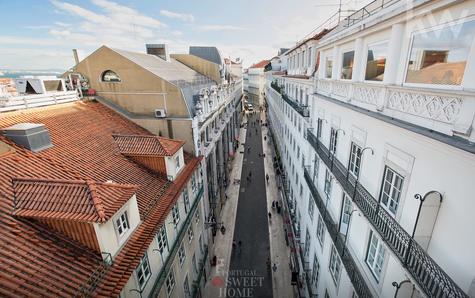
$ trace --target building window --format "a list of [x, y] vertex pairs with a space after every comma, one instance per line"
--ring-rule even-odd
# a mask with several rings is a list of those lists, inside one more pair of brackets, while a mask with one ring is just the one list
[[314, 203], [312, 197], [312, 195], [309, 195], [308, 208], [309, 215], [311, 220], [313, 220], [314, 208]]
[[329, 79], [332, 78], [333, 60], [334, 59], [330, 56], [325, 58], [325, 75], [324, 77]]
[[317, 185], [319, 169], [320, 165], [319, 163], [319, 159], [316, 153], [314, 156], [314, 168], [313, 166], [314, 171], [313, 176], [313, 180], [315, 184], [316, 185]]
[[349, 197], [345, 194], [343, 194], [343, 201], [341, 217], [340, 228], [340, 233], [345, 234], [346, 236], [349, 225], [349, 224], [351, 213], [353, 210], [353, 206], [351, 201]]
[[175, 281], [173, 269], [171, 269], [166, 279], [166, 283], [167, 293], [169, 295], [171, 294], [173, 290], [175, 285]]
[[332, 178], [330, 173], [327, 168], [325, 174], [324, 192], [326, 195], [328, 200], [329, 197], [330, 199], [332, 187]]
[[198, 272], [198, 269], [196, 260], [196, 256], [197, 255], [193, 254], [192, 259], [193, 268], [195, 272]]
[[342, 58], [342, 60], [341, 79], [345, 79], [350, 80], [352, 79], [352, 75], [354, 62], [354, 51], [350, 51], [343, 53]]
[[198, 207], [195, 213], [195, 220], [196, 224], [198, 224], [200, 220], [200, 210]]
[[341, 259], [340, 259], [334, 246], [332, 245], [330, 260], [329, 269], [334, 281], [337, 286], [339, 282], [339, 278], [341, 270]]
[[151, 275], [150, 267], [147, 254], [145, 252], [145, 254], [141, 259], [136, 271], [137, 280], [139, 285], [139, 289], [142, 290], [145, 286]]
[[180, 217], [178, 203], [175, 203], [175, 204], [172, 209], [172, 214], [173, 222], [175, 226], [175, 228], [178, 224], [180, 220]]
[[397, 210], [401, 194], [403, 183], [404, 178], [392, 169], [386, 165], [384, 175], [382, 191], [381, 192], [381, 203], [384, 207], [386, 209], [395, 216]]
[[183, 284], [185, 297], [190, 297], [191, 295], [188, 279], [188, 275], [187, 275], [184, 280], [184, 283]]
[[352, 142], [351, 147], [349, 165], [349, 171], [356, 177], [360, 176], [359, 175], [361, 162], [362, 151], [361, 147]]
[[304, 253], [305, 257], [308, 257], [309, 253], [310, 243], [310, 235], [307, 227], [306, 231], [305, 244], [304, 249]]
[[119, 235], [119, 237], [122, 237], [129, 229], [129, 224], [128, 220], [127, 211], [124, 211], [116, 220], [116, 229]]
[[386, 43], [381, 43], [373, 45], [368, 46], [367, 58], [366, 69], [365, 80], [372, 81], [383, 81], [388, 48], [388, 43], [384, 42]]
[[194, 173], [192, 176], [191, 184], [192, 192], [195, 192], [197, 189], [196, 180], [196, 176]]
[[184, 205], [185, 209], [185, 213], [188, 213], [190, 209], [190, 204], [189, 199], [188, 190], [185, 186], [185, 189], [183, 191]]
[[368, 249], [367, 253], [366, 262], [377, 281], [379, 281], [383, 266], [384, 262], [386, 249], [384, 247], [381, 241], [378, 239], [373, 231], [371, 231]]
[[317, 287], [317, 286], [319, 275], [320, 266], [317, 257], [316, 253], [314, 256], [312, 272], [312, 278], [311, 276], [312, 284], [313, 284], [316, 289]]
[[181, 166], [180, 161], [180, 156], [178, 156], [175, 158], [176, 164], [176, 168], [177, 172], [179, 170]]
[[182, 267], [185, 260], [186, 257], [184, 245], [182, 243], [178, 251], [179, 262]]
[[338, 134], [338, 130], [332, 127], [330, 130], [330, 141], [329, 148], [330, 152], [334, 154], [336, 153], [337, 143]]
[[414, 34], [406, 78], [406, 83], [432, 84], [453, 85], [461, 85], [463, 78], [466, 65], [475, 34], [475, 20], [449, 26], [445, 25], [443, 28]]
[[157, 234], [158, 248], [161, 254], [163, 252], [165, 248], [168, 248], [168, 243], [166, 229], [164, 224], [159, 230]]
[[320, 214], [319, 214], [318, 218], [317, 229], [317, 239], [318, 239], [321, 246], [323, 247], [325, 233], [324, 228], [324, 223], [322, 218]]
[[194, 234], [193, 231], [192, 226], [190, 226], [187, 231], [189, 242], [191, 242], [193, 238]]
[[105, 70], [101, 76], [101, 81], [106, 82], [121, 82], [121, 80], [117, 73], [111, 70], [107, 70], [106, 72]]

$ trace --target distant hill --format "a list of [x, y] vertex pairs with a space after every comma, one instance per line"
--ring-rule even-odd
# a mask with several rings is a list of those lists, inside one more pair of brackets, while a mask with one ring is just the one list
[[4, 69], [0, 69], [0, 78], [18, 78], [24, 76], [58, 76], [64, 73], [66, 71], [58, 69], [36, 70], [20, 70]]

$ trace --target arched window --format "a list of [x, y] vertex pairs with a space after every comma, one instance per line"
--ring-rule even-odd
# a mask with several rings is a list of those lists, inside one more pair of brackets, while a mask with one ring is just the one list
[[121, 80], [118, 74], [111, 70], [107, 70], [105, 71], [104, 71], [101, 77], [101, 81], [106, 82], [121, 82]]

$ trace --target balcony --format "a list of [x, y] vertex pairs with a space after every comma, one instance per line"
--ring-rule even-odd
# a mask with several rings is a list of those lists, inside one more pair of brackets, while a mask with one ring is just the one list
[[309, 173], [308, 167], [305, 167], [304, 172], [304, 176], [314, 200], [321, 214], [334, 245], [338, 253], [347, 272], [355, 290], [359, 297], [373, 297], [364, 279], [351, 255], [347, 252], [345, 253], [346, 250], [344, 237], [339, 233], [338, 224], [333, 221], [327, 210], [325, 202], [319, 194], [317, 189]]
[[[401, 262], [427, 296], [432, 297], [468, 297], [446, 273], [437, 264], [424, 250], [399, 224], [384, 208], [380, 208], [378, 200], [371, 195], [368, 190], [359, 184], [355, 187], [356, 182], [348, 172], [346, 168], [339, 160], [335, 158], [313, 133], [312, 129], [308, 129], [307, 134], [307, 139], [310, 144], [318, 154], [321, 159], [331, 171], [345, 192], [352, 197], [353, 202], [355, 203], [384, 241]], [[313, 194], [318, 195], [311, 179], [306, 169], [305, 177]], [[321, 207], [321, 203], [317, 202], [317, 206]], [[332, 226], [327, 224], [327, 227]]]
[[463, 137], [469, 135], [472, 121], [475, 115], [475, 110], [471, 107], [474, 103], [472, 93], [462, 91], [446, 90], [433, 90], [420, 88], [385, 85], [346, 81], [319, 79], [316, 83], [316, 93], [353, 106], [360, 108], [365, 112], [369, 111], [375, 113], [376, 116], [390, 120], [395, 119], [432, 130], [451, 136], [457, 133]]
[[279, 93], [282, 98], [296, 111], [302, 116], [304, 117], [308, 117], [310, 116], [310, 112], [309, 111], [308, 106], [300, 104], [300, 103], [290, 98], [276, 82], [271, 82], [271, 87], [278, 93]]
[[186, 232], [192, 222], [194, 213], [198, 206], [203, 196], [203, 185], [201, 185], [191, 208], [187, 215], [186, 219], [177, 235], [175, 240], [171, 247], [170, 246], [169, 254], [163, 265], [159, 274], [155, 282], [149, 297], [158, 297], [159, 293], [168, 273], [173, 265], [174, 260], [177, 253], [179, 249], [181, 243], [186, 234]]

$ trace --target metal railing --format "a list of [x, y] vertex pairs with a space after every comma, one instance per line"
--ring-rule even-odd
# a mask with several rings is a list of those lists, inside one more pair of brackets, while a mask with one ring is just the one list
[[149, 296], [152, 297], [158, 297], [159, 293], [168, 273], [173, 265], [173, 262], [178, 251], [180, 245], [193, 218], [193, 215], [203, 195], [204, 188], [202, 184], [199, 188], [199, 191], [189, 212], [186, 219], [177, 235], [175, 240], [170, 250], [169, 249], [169, 254], [165, 261], [159, 274], [154, 284]]
[[401, 262], [427, 296], [432, 297], [468, 297], [448, 275], [444, 271], [404, 229], [399, 224], [385, 209], [380, 207], [378, 200], [373, 197], [366, 188], [361, 185], [356, 183], [352, 175], [349, 174], [348, 170], [321, 142], [314, 134], [311, 128], [307, 130], [307, 140], [338, 181], [343, 189], [352, 199], [374, 228], [380, 235], [383, 240]]
[[327, 211], [326, 203], [319, 194], [314, 182], [309, 173], [308, 166], [304, 168], [304, 177], [308, 185], [313, 198], [321, 214], [334, 245], [337, 251], [351, 281], [354, 289], [358, 295], [358, 297], [373, 297], [364, 279], [350, 253], [346, 252], [345, 241], [344, 237], [339, 232], [338, 224], [334, 222], [331, 216]]
[[279, 93], [282, 98], [296, 111], [302, 116], [305, 117], [309, 117], [310, 115], [309, 111], [308, 106], [300, 104], [300, 103], [292, 99], [284, 92], [282, 87], [278, 86], [277, 83], [273, 82], [272, 81], [271, 86], [272, 88]]
[[106, 255], [101, 263], [92, 273], [89, 277], [85, 284], [81, 285], [76, 294], [75, 293], [75, 297], [90, 297], [101, 281], [103, 277], [109, 269], [113, 262], [112, 257], [113, 256], [109, 253], [104, 252], [101, 254]]

